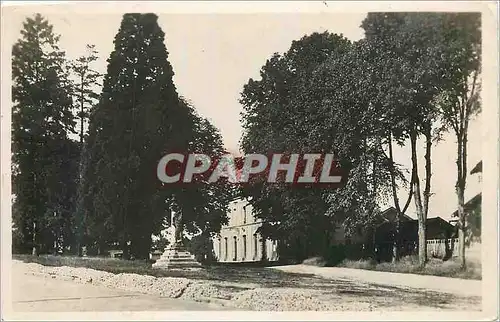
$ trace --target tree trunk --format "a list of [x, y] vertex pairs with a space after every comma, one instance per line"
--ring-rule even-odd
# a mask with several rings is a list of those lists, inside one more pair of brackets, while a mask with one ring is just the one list
[[418, 251], [419, 265], [420, 267], [424, 267], [427, 261], [427, 254], [426, 233], [426, 220], [424, 219], [418, 221]]
[[134, 258], [135, 259], [146, 260], [150, 258], [150, 255], [152, 243], [151, 237], [152, 233], [152, 228], [151, 228], [147, 217], [146, 219], [144, 214], [141, 218], [144, 218], [144, 223], [138, 224], [135, 226], [136, 228], [132, 235], [132, 247], [131, 252]]
[[80, 119], [80, 142], [81, 146], [83, 146], [83, 142], [84, 132], [83, 134], [84, 128], [84, 76], [82, 73], [81, 78], [80, 98], [80, 110], [81, 114]]
[[108, 249], [107, 250], [107, 245], [104, 239], [100, 238], [99, 237], [98, 244], [98, 251], [100, 255], [102, 255], [106, 253]]
[[130, 249], [128, 243], [128, 239], [125, 234], [122, 240], [122, 249], [123, 253], [122, 258], [125, 260], [129, 260], [130, 258]]
[[81, 243], [79, 241], [77, 244], [77, 256], [79, 257], [83, 257], [83, 248]]
[[399, 246], [400, 222], [400, 213], [401, 213], [399, 204], [399, 200], [397, 194], [397, 190], [396, 183], [394, 162], [393, 157], [392, 140], [392, 136], [389, 132], [388, 142], [389, 152], [389, 162], [391, 181], [391, 185], [394, 204], [396, 209], [395, 227], [394, 236], [393, 234], [392, 260], [393, 264], [399, 260], [399, 254], [398, 250]]
[[[33, 220], [33, 225], [32, 244], [33, 242], [32, 249], [32, 255], [34, 256], [38, 256], [38, 249], [37, 245], [38, 239], [37, 232], [38, 226], [37, 228], [36, 216], [38, 216], [37, 207], [35, 207], [35, 213], [33, 214], [35, 217]], [[35, 172], [33, 172], [33, 185], [35, 200], [37, 200], [38, 191], [37, 190], [37, 176]]]
[[38, 256], [37, 238], [37, 234], [36, 231], [37, 227], [36, 226], [36, 222], [33, 222], [33, 236], [32, 243], [33, 241], [32, 251], [32, 255], [34, 256]]
[[460, 264], [460, 269], [466, 269], [465, 256], [465, 221], [464, 198], [464, 190], [459, 187], [457, 188], [458, 206], [458, 257]]
[[400, 214], [401, 213], [399, 204], [399, 200], [397, 195], [397, 191], [395, 174], [395, 170], [393, 157], [392, 140], [392, 136], [389, 132], [388, 142], [389, 148], [389, 162], [391, 181], [391, 185], [394, 204], [396, 209], [395, 227], [394, 236], [393, 234], [392, 260], [393, 264], [399, 260], [399, 254], [398, 250], [399, 246]]
[[150, 240], [147, 239], [146, 236], [137, 236], [132, 243], [132, 254], [134, 258], [134, 259], [141, 260], [145, 260], [149, 259], [151, 244]]
[[431, 194], [430, 192], [432, 172], [432, 162], [431, 157], [432, 141], [431, 126], [432, 125], [428, 124], [425, 132], [426, 142], [425, 165], [425, 172], [426, 178], [423, 199], [424, 197], [423, 206], [423, 214], [426, 219], [428, 215], [428, 207]]
[[425, 186], [423, 196], [423, 203], [422, 216], [423, 220], [419, 224], [419, 245], [424, 245], [423, 255], [419, 252], [419, 257], [424, 256], [427, 262], [427, 255], [426, 230], [426, 220], [428, 215], [429, 205], [428, 207], [431, 194], [430, 191], [431, 185], [432, 169], [431, 152], [432, 146], [431, 125], [429, 124], [426, 129], [425, 133], [426, 141], [425, 164]]
[[373, 228], [371, 230], [371, 243], [372, 241], [371, 250], [372, 256], [374, 260], [377, 260], [376, 245], [376, 230], [377, 229]]
[[464, 162], [464, 150], [463, 141], [460, 137], [458, 141], [457, 166], [458, 174], [456, 186], [456, 191], [458, 202], [458, 230], [459, 252], [458, 256], [461, 269], [466, 270], [465, 251], [466, 219], [464, 205], [465, 177], [466, 173], [464, 167], [463, 168]]
[[[84, 111], [84, 77], [82, 74], [81, 78], [80, 107], [81, 116], [80, 123], [80, 155], [83, 156], [83, 150], [84, 132], [83, 134], [84, 128], [84, 119], [83, 115]], [[82, 225], [83, 219], [80, 217], [84, 215], [80, 212], [77, 213], [79, 223], [77, 229], [77, 239], [78, 237], [77, 246], [77, 253], [78, 257], [82, 257], [83, 255], [82, 243], [81, 241], [83, 233], [82, 234], [83, 229]], [[83, 178], [82, 169], [82, 161], [81, 159], [79, 164], [80, 168], [80, 174], [79, 178], [80, 184]]]
[[266, 263], [268, 259], [267, 258], [266, 239], [263, 235], [261, 238], [262, 255], [261, 258], [261, 262]]
[[53, 248], [52, 253], [54, 256], [57, 255], [58, 251], [58, 245], [57, 234], [54, 238], [53, 244]]
[[416, 130], [414, 129], [410, 135], [411, 147], [412, 171], [413, 180], [412, 187], [415, 203], [418, 220], [418, 250], [419, 266], [424, 267], [427, 260], [426, 229], [426, 218], [424, 214], [421, 197], [420, 185], [420, 181], [418, 175], [418, 169], [417, 152], [416, 143], [417, 139]]
[[[411, 201], [412, 195], [412, 190], [410, 189], [408, 197], [403, 210], [401, 210], [397, 194], [396, 175], [395, 171], [393, 154], [392, 141], [392, 136], [389, 132], [388, 142], [389, 146], [389, 155], [391, 183], [392, 192], [394, 204], [396, 209], [395, 228], [393, 246], [392, 252], [393, 254], [392, 262], [394, 263], [398, 261], [400, 256], [399, 252], [400, 244], [400, 225], [401, 215], [405, 213]], [[412, 172], [410, 186], [412, 185], [413, 181], [413, 170]]]

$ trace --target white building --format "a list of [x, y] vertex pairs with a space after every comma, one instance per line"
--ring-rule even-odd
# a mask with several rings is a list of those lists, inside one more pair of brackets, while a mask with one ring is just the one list
[[[263, 250], [263, 241], [261, 236], [256, 230], [262, 225], [262, 221], [255, 219], [251, 205], [245, 200], [241, 199], [237, 199], [230, 203], [230, 207], [228, 224], [223, 226], [218, 236], [213, 239], [213, 248], [218, 262], [256, 262], [262, 260]], [[266, 257], [268, 261], [278, 261], [277, 246], [277, 241], [266, 240], [265, 244], [266, 250]]]

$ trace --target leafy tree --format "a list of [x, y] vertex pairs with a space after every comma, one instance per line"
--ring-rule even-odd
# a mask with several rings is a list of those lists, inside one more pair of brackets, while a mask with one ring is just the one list
[[[246, 154], [254, 153], [285, 152], [293, 149], [295, 135], [294, 128], [294, 120], [287, 108], [293, 95], [294, 88], [300, 76], [307, 72], [311, 73], [312, 65], [319, 63], [308, 59], [306, 54], [301, 55], [305, 48], [310, 48], [314, 52], [322, 53], [324, 48], [324, 57], [317, 57], [323, 60], [332, 50], [331, 34], [325, 33], [302, 38], [304, 44], [299, 41], [294, 42], [290, 50], [290, 59], [275, 53], [261, 69], [261, 80], [256, 81], [251, 78], [243, 90], [241, 100], [244, 110], [242, 117], [244, 132], [241, 142], [243, 150]], [[261, 231], [264, 240], [268, 237], [278, 239], [293, 236], [292, 230], [300, 230], [307, 226], [301, 225], [300, 218], [306, 214], [299, 213], [288, 214], [284, 208], [287, 190], [282, 187], [270, 185], [260, 182], [248, 187], [243, 191], [243, 195], [249, 198], [257, 217], [266, 221], [281, 223], [272, 230], [268, 225], [264, 225]], [[289, 202], [301, 200], [299, 196], [292, 196], [286, 200], [291, 209], [298, 210]], [[317, 192], [314, 197], [317, 202], [323, 198]], [[301, 233], [294, 236], [307, 238], [307, 234]], [[291, 60], [295, 61], [296, 66], [291, 65]], [[301, 63], [304, 68], [300, 69]]]
[[[384, 58], [373, 66], [383, 78], [376, 81], [382, 95], [377, 97], [376, 102], [383, 102], [380, 106], [384, 111], [390, 111], [391, 129], [394, 139], [399, 142], [409, 139], [411, 144], [412, 174], [411, 182], [419, 223], [419, 258], [421, 266], [426, 261], [425, 221], [428, 213], [429, 199], [431, 195], [431, 153], [433, 140], [438, 139], [443, 131], [451, 128], [457, 137], [457, 164], [458, 176], [456, 187], [461, 218], [460, 225], [460, 255], [463, 267], [465, 267], [465, 213], [463, 209], [463, 192], [465, 188], [467, 132], [469, 119], [479, 110], [480, 74], [480, 19], [478, 14], [420, 13], [374, 13], [368, 15], [363, 24], [367, 39], [376, 56]], [[425, 186], [422, 196], [417, 167], [416, 141], [421, 134], [425, 140]]]
[[[234, 188], [223, 178], [214, 183], [208, 182], [210, 170], [204, 175], [194, 177], [193, 182], [188, 185], [170, 187], [165, 183], [165, 189], [171, 193], [170, 206], [176, 215], [176, 235], [178, 240], [181, 240], [184, 230], [192, 234], [201, 234], [206, 237], [219, 232], [223, 224], [227, 223], [227, 218], [228, 204], [234, 197]], [[222, 137], [218, 129], [213, 126], [209, 120], [198, 115], [190, 103], [186, 99], [181, 98], [180, 104], [191, 114], [191, 137], [187, 152], [194, 153], [199, 153], [209, 155], [213, 160], [217, 160], [227, 153], [223, 146]]]
[[[241, 101], [244, 107], [243, 120], [244, 134], [241, 145], [246, 153], [284, 152], [289, 151], [310, 153], [325, 152], [337, 154], [343, 166], [349, 170], [349, 179], [346, 187], [332, 191], [314, 188], [306, 189], [292, 189], [275, 185], [255, 184], [245, 190], [245, 194], [249, 196], [258, 217], [270, 222], [279, 222], [279, 225], [263, 225], [263, 232], [275, 238], [285, 238], [283, 245], [301, 243], [303, 251], [299, 257], [309, 256], [313, 249], [325, 249], [327, 236], [337, 222], [343, 222], [349, 232], [369, 222], [376, 209], [377, 191], [383, 190], [387, 171], [376, 170], [373, 166], [380, 167], [377, 160], [381, 160], [381, 150], [375, 139], [376, 134], [373, 128], [374, 116], [372, 110], [366, 111], [369, 100], [364, 100], [358, 88], [363, 79], [360, 75], [363, 70], [358, 64], [364, 65], [358, 54], [357, 48], [343, 37], [326, 33], [320, 34], [316, 33], [293, 42], [290, 50], [283, 55], [276, 54], [268, 60], [261, 70], [261, 81], [249, 80], [243, 91]], [[368, 185], [366, 179], [368, 175], [373, 179]], [[323, 237], [314, 241], [319, 236]]]
[[[426, 246], [425, 231], [429, 200], [431, 193], [431, 178], [432, 170], [431, 155], [434, 131], [437, 123], [437, 111], [433, 100], [439, 92], [444, 73], [442, 56], [434, 45], [441, 40], [436, 35], [436, 29], [440, 28], [442, 14], [436, 13], [369, 13], [361, 26], [365, 29], [368, 45], [379, 59], [373, 66], [376, 72], [381, 76], [374, 85], [378, 90], [378, 95], [374, 97], [374, 102], [388, 122], [389, 133], [396, 142], [410, 141], [412, 166], [411, 175], [411, 187], [418, 217], [419, 255], [420, 265], [425, 265], [426, 259]], [[420, 178], [418, 173], [417, 142], [418, 137], [422, 135], [425, 139], [425, 186], [422, 194]], [[399, 207], [398, 213], [402, 212]], [[400, 204], [395, 200], [396, 205]]]
[[[369, 53], [364, 42], [359, 42], [350, 46], [349, 50], [340, 55], [332, 56], [316, 70], [312, 79], [297, 102], [299, 106], [303, 106], [305, 125], [309, 130], [302, 133], [308, 146], [320, 151], [335, 151], [343, 167], [349, 169], [347, 183], [342, 188], [327, 192], [328, 209], [326, 213], [337, 223], [342, 223], [348, 235], [355, 234], [361, 227], [368, 235], [374, 218], [379, 211], [378, 204], [380, 200], [387, 197], [390, 185], [389, 170], [382, 147], [384, 140], [384, 125], [377, 110], [373, 105], [372, 96], [375, 91], [372, 86], [373, 70], [369, 64]], [[399, 177], [399, 171], [395, 171]]]
[[206, 234], [202, 233], [202, 234], [197, 235], [190, 239], [187, 243], [187, 248], [189, 252], [193, 254], [198, 262], [203, 263], [210, 263], [215, 261], [215, 255], [214, 255], [212, 239], [210, 238], [210, 234]]
[[54, 34], [52, 25], [38, 13], [34, 18], [27, 18], [23, 25], [22, 36], [12, 47], [12, 96], [14, 104], [12, 113], [13, 189], [16, 198], [13, 207], [15, 225], [22, 236], [22, 249], [32, 248], [32, 254], [53, 249], [54, 243], [61, 239], [61, 232], [69, 229], [64, 224], [72, 210], [71, 206], [76, 182], [72, 172], [77, 148], [68, 137], [74, 127], [74, 118], [71, 112], [72, 102], [64, 52], [58, 46], [59, 35]]
[[445, 75], [441, 93], [436, 99], [441, 119], [445, 128], [450, 130], [454, 133], [457, 140], [457, 156], [456, 160], [457, 170], [456, 190], [458, 206], [459, 258], [462, 269], [466, 268], [465, 254], [467, 213], [464, 208], [464, 194], [468, 172], [467, 167], [467, 156], [468, 128], [470, 120], [480, 111], [480, 101], [481, 83], [480, 79], [481, 57], [481, 16], [477, 13], [459, 13], [457, 14], [447, 14], [442, 17], [442, 42], [434, 45], [444, 54], [445, 60]]
[[162, 236], [161, 236], [157, 239], [153, 240], [152, 246], [152, 250], [159, 251], [163, 252], [166, 247], [167, 247], [169, 243], [168, 239]]

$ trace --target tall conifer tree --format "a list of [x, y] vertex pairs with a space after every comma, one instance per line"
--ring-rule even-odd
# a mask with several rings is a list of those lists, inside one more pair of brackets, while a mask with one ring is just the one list
[[72, 105], [68, 75], [65, 67], [66, 61], [64, 52], [58, 47], [59, 36], [53, 33], [53, 26], [38, 13], [34, 18], [28, 18], [23, 25], [22, 36], [12, 47], [12, 97], [13, 101], [12, 126], [13, 192], [16, 198], [13, 206], [14, 224], [18, 231], [20, 240], [17, 244], [24, 252], [31, 248], [33, 254], [37, 254], [41, 247], [43, 251], [51, 250], [56, 246], [71, 237], [69, 217], [72, 210], [76, 179], [72, 170], [77, 162], [78, 154], [78, 146], [68, 138], [68, 134], [74, 130], [74, 117], [71, 111]]
[[165, 214], [166, 196], [156, 176], [157, 163], [164, 153], [174, 150], [186, 151], [190, 140], [191, 120], [188, 109], [180, 106], [178, 97], [172, 78], [174, 74], [164, 42], [164, 34], [158, 24], [158, 17], [153, 14], [125, 14], [114, 41], [115, 47], [108, 60], [108, 66], [103, 85], [103, 91], [98, 105], [91, 117], [85, 164], [86, 170], [84, 174], [86, 183], [83, 193], [92, 211], [87, 211], [87, 225], [94, 228], [94, 235], [103, 235], [99, 232], [110, 234], [120, 241], [126, 259], [130, 253], [136, 258], [146, 258], [149, 254], [151, 243], [151, 234], [159, 227]]

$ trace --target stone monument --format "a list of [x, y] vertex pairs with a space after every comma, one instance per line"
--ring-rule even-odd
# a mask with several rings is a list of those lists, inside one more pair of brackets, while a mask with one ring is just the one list
[[152, 266], [153, 268], [166, 269], [200, 269], [201, 265], [189, 251], [184, 246], [182, 240], [182, 228], [179, 222], [179, 216], [176, 216], [172, 211], [171, 218], [171, 224], [167, 231], [169, 235], [169, 243], [161, 256]]

